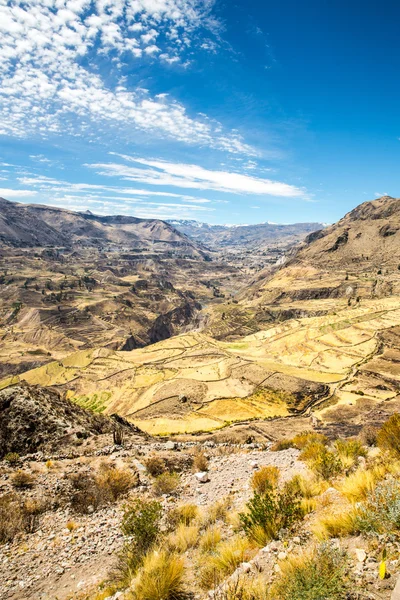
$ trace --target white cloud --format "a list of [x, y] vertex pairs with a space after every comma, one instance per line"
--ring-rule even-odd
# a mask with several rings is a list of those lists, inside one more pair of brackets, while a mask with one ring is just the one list
[[98, 174], [119, 177], [123, 179], [153, 185], [161, 185], [202, 190], [206, 189], [223, 192], [291, 197], [305, 197], [305, 191], [297, 187], [282, 182], [260, 178], [233, 172], [208, 170], [196, 165], [169, 162], [160, 160], [150, 160], [111, 153], [124, 159], [151, 168], [146, 168], [118, 163], [101, 163], [86, 165], [96, 170]]
[[[0, 0], [0, 134], [24, 137], [35, 134], [47, 137], [52, 134], [84, 135], [91, 140], [101, 134], [99, 125], [107, 126], [133, 137], [135, 129], [193, 144], [221, 149], [233, 153], [255, 154], [235, 132], [223, 132], [220, 124], [203, 116], [191, 117], [181, 103], [159, 95], [154, 97], [139, 88], [129, 90], [118, 83], [122, 63], [128, 63], [134, 73], [136, 60], [160, 60], [162, 64], [178, 62], [186, 54], [195, 39], [202, 39], [204, 31], [215, 32], [218, 24], [210, 15], [214, 0], [31, 0], [28, 4], [23, 0]], [[106, 83], [97, 67], [97, 60], [106, 54], [109, 66]], [[118, 72], [116, 84], [112, 83], [115, 68]]]
[[18, 190], [6, 188], [0, 188], [0, 197], [7, 199], [10, 198], [26, 197], [33, 196], [37, 194], [37, 191], [31, 190]]

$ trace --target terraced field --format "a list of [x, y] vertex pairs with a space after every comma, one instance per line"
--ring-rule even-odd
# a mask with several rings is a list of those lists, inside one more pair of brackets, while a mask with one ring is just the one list
[[384, 299], [365, 301], [362, 307], [344, 309], [333, 315], [290, 320], [232, 343], [219, 342], [200, 333], [180, 335], [147, 347], [127, 352], [101, 348], [76, 352], [67, 357], [2, 381], [0, 387], [5, 387], [22, 380], [39, 385], [54, 386], [80, 405], [109, 414], [118, 413], [152, 434], [188, 433], [213, 430], [234, 422], [285, 417], [311, 410], [322, 421], [329, 421], [344, 408], [358, 406], [361, 413], [367, 402], [369, 408], [396, 397], [400, 389], [400, 350], [396, 345], [399, 337], [395, 332], [400, 323], [400, 298], [392, 297]]

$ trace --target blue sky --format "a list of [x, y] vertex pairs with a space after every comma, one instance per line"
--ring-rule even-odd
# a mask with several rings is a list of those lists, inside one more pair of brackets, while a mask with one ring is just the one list
[[314, 221], [333, 222], [361, 202], [385, 194], [400, 196], [400, 117], [400, 43], [398, 37], [400, 5], [393, 0], [373, 1], [282, 0], [278, 2], [247, 0], [45, 0], [0, 2], [0, 195], [11, 200], [40, 203], [103, 214], [129, 214], [141, 217], [190, 218], [211, 223], [238, 223]]

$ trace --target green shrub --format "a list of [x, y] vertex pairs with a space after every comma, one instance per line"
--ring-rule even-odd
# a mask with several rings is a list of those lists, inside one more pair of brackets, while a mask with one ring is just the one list
[[142, 564], [146, 554], [152, 550], [158, 540], [160, 533], [160, 522], [162, 515], [162, 507], [160, 503], [154, 500], [148, 500], [137, 498], [126, 507], [122, 520], [121, 528], [124, 535], [129, 537], [122, 550], [119, 555], [117, 564], [114, 574], [115, 579], [128, 584], [131, 579], [136, 573], [138, 569]]
[[360, 441], [356, 439], [337, 439], [334, 444], [335, 450], [344, 467], [348, 468], [354, 465], [358, 458], [359, 457], [364, 457], [368, 454]]
[[363, 532], [388, 533], [400, 531], [400, 482], [392, 478], [377, 484], [374, 490], [368, 494], [365, 502], [361, 503], [358, 508], [356, 520], [356, 527], [358, 531]]
[[310, 467], [314, 472], [325, 480], [329, 480], [333, 478], [337, 475], [343, 470], [343, 466], [341, 460], [332, 452], [325, 448], [327, 447], [322, 446], [323, 450], [318, 453], [315, 458], [308, 461]]
[[276, 539], [279, 533], [282, 529], [286, 529], [292, 526], [294, 522], [301, 518], [303, 514], [301, 507], [300, 495], [295, 491], [287, 487], [276, 491], [271, 487], [262, 495], [255, 493], [246, 505], [248, 511], [239, 514], [241, 524], [247, 536], [251, 539], [258, 541], [260, 537], [260, 533], [265, 535], [265, 539]]
[[288, 559], [281, 565], [282, 573], [280, 577], [273, 587], [271, 597], [275, 600], [342, 600], [348, 597], [349, 587], [347, 572], [347, 556], [339, 550], [333, 548], [326, 544], [323, 544], [312, 552]]
[[395, 413], [386, 421], [379, 431], [377, 437], [377, 443], [379, 447], [390, 452], [397, 457], [400, 457], [400, 414]]

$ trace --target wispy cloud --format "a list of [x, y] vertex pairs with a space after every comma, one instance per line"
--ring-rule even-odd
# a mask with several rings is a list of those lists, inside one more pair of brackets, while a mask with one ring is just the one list
[[209, 170], [193, 164], [173, 163], [161, 160], [152, 160], [131, 157], [126, 155], [114, 154], [127, 161], [141, 166], [133, 166], [121, 163], [99, 163], [87, 165], [99, 174], [152, 185], [160, 185], [203, 190], [207, 189], [222, 192], [290, 197], [305, 197], [305, 191], [295, 186], [281, 182], [268, 179], [254, 177], [236, 172]]
[[37, 194], [37, 191], [31, 190], [23, 190], [4, 188], [0, 188], [0, 197], [7, 199], [12, 198], [17, 198], [21, 197], [21, 198], [25, 197], [34, 196]]
[[[212, 17], [213, 0], [97, 0], [70, 0], [55, 3], [44, 0], [33, 0], [28, 4], [23, 0], [7, 3], [3, 1], [0, 5], [0, 134], [22, 137], [37, 134], [46, 137], [52, 134], [83, 136], [88, 139], [97, 139], [100, 123], [105, 130], [109, 127], [133, 138], [135, 129], [191, 144], [221, 149], [233, 153], [254, 154], [254, 150], [235, 132], [224, 132], [220, 124], [202, 115], [189, 115], [184, 105], [165, 94], [150, 95], [148, 91], [138, 87], [127, 86], [121, 76], [125, 59], [131, 64], [134, 73], [137, 61], [158, 61], [166, 66], [178, 63], [196, 43], [200, 46], [205, 31], [214, 36], [213, 49], [217, 41], [218, 22]], [[106, 80], [102, 76], [101, 64], [106, 54], [109, 66]]]

